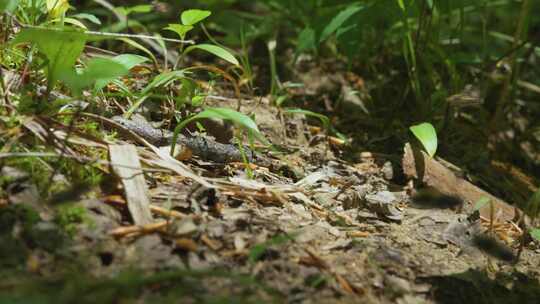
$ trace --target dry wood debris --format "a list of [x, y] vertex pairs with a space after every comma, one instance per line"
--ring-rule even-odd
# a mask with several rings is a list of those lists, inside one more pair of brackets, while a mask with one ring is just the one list
[[140, 225], [144, 225], [149, 224], [153, 221], [150, 209], [150, 201], [148, 197], [148, 191], [146, 182], [142, 171], [140, 162], [136, 148], [132, 145], [109, 145], [109, 151], [113, 169], [117, 176], [120, 178], [124, 188], [128, 208], [135, 224]]

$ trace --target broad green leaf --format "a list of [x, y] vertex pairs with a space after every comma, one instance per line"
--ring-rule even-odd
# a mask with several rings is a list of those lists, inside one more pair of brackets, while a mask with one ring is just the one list
[[110, 59], [112, 60], [123, 65], [125, 68], [129, 70], [138, 65], [143, 63], [147, 61], [149, 61], [149, 59], [143, 56], [132, 54], [121, 54]]
[[54, 85], [60, 74], [69, 73], [73, 68], [77, 59], [82, 52], [86, 41], [86, 35], [81, 32], [70, 30], [49, 29], [33, 28], [24, 28], [15, 38], [12, 43], [15, 44], [27, 42], [34, 43], [40, 52], [44, 54], [48, 60], [47, 65], [47, 75], [49, 89]]
[[191, 9], [189, 10], [183, 11], [181, 15], [181, 20], [183, 25], [193, 25], [205, 19], [212, 14], [210, 13], [212, 12], [205, 10]]
[[70, 74], [61, 75], [65, 83], [72, 89], [75, 94], [80, 94], [83, 88], [91, 86], [94, 83], [98, 81], [105, 81], [119, 77], [127, 74], [130, 70], [120, 63], [116, 62], [111, 59], [98, 57], [90, 60], [85, 68], [77, 72], [72, 71]]
[[540, 242], [540, 229], [533, 229], [530, 231], [530, 235], [537, 240], [539, 240]]
[[174, 24], [170, 24], [164, 29], [172, 31], [178, 34], [182, 40], [184, 40], [187, 33], [188, 32], [193, 29], [193, 26], [191, 25]]
[[316, 45], [316, 41], [315, 32], [312, 28], [308, 27], [305, 27], [300, 33], [298, 37], [298, 40], [296, 50], [297, 53], [301, 53], [310, 50], [315, 49]]
[[94, 15], [86, 13], [81, 13], [73, 15], [70, 17], [82, 20], [86, 20], [97, 25], [101, 25], [101, 21]]
[[474, 210], [476, 211], [482, 208], [491, 201], [490, 200], [490, 199], [486, 197], [482, 197], [476, 202], [475, 202], [474, 206]]
[[195, 95], [191, 100], [191, 105], [195, 107], [200, 107], [203, 103], [206, 98], [206, 96], [202, 95]]
[[13, 12], [17, 7], [19, 3], [19, 0], [4, 0], [0, 1], [0, 13], [7, 12]]
[[355, 4], [355, 5], [350, 6], [345, 9], [336, 15], [331, 21], [324, 29], [319, 40], [319, 42], [325, 41], [332, 34], [339, 28], [351, 17], [358, 12], [364, 8], [364, 6], [359, 6]]
[[238, 126], [246, 131], [251, 136], [257, 139], [265, 144], [269, 144], [265, 137], [261, 134], [255, 122], [248, 116], [244, 114], [228, 108], [216, 107], [210, 107], [205, 109], [201, 112], [184, 120], [176, 127], [174, 131], [172, 144], [171, 151], [174, 151], [174, 146], [179, 133], [189, 123], [200, 119], [211, 118], [225, 120], [233, 122]]
[[[109, 60], [111, 60], [122, 65], [128, 71], [134, 67], [148, 60], [148, 58], [142, 56], [131, 54], [124, 54], [113, 57]], [[104, 78], [97, 80], [94, 89], [99, 90], [106, 86], [110, 82], [117, 78], [116, 76], [112, 78]]]
[[423, 123], [411, 126], [410, 129], [415, 136], [422, 144], [428, 153], [432, 158], [435, 154], [437, 149], [437, 136], [436, 131], [432, 124], [428, 123]]
[[198, 49], [206, 51], [223, 59], [235, 65], [239, 65], [238, 61], [230, 52], [223, 48], [215, 45], [207, 44], [197, 44], [199, 45], [194, 45], [187, 48], [184, 52], [185, 55], [193, 50]]

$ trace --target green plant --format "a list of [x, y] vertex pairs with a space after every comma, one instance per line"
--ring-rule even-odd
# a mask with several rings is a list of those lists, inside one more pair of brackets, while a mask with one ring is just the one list
[[55, 221], [68, 235], [73, 236], [77, 230], [79, 224], [89, 221], [89, 219], [86, 213], [87, 212], [85, 208], [81, 206], [69, 205], [63, 205], [58, 207], [56, 216]]
[[[207, 107], [202, 111], [192, 116], [185, 119], [178, 124], [174, 131], [173, 136], [171, 150], [171, 155], [173, 155], [177, 139], [181, 130], [189, 123], [195, 121], [202, 119], [209, 118], [231, 121], [242, 130], [247, 133], [249, 142], [252, 145], [255, 139], [267, 145], [271, 145], [260, 132], [255, 122], [248, 116], [244, 114], [228, 108], [217, 108]], [[248, 159], [246, 156], [242, 141], [241, 136], [237, 134], [236, 141], [243, 157], [244, 163], [248, 164]], [[245, 166], [249, 177], [253, 177], [250, 166]]]
[[305, 115], [309, 117], [313, 117], [317, 119], [322, 123], [323, 127], [328, 133], [332, 133], [336, 135], [341, 139], [345, 141], [347, 141], [347, 137], [335, 129], [330, 122], [330, 119], [326, 116], [322, 114], [307, 110], [303, 109], [293, 108], [285, 108], [283, 112], [283, 113], [288, 114], [301, 114]]
[[409, 129], [425, 148], [427, 153], [432, 157], [434, 156], [437, 150], [437, 134], [435, 129], [432, 124], [428, 123], [423, 123], [411, 126]]
[[[202, 21], [211, 15], [211, 11], [192, 9], [182, 12], [180, 18], [182, 23], [176, 24], [170, 24], [165, 29], [172, 31], [178, 34], [181, 39], [185, 40], [187, 33], [191, 31], [194, 27], [194, 25]], [[182, 44], [180, 50], [181, 56], [179, 56], [174, 68], [176, 68], [180, 62], [183, 56], [196, 49], [203, 50], [223, 59], [234, 65], [239, 65], [238, 60], [227, 50], [219, 46], [211, 44], [196, 44], [184, 49]]]

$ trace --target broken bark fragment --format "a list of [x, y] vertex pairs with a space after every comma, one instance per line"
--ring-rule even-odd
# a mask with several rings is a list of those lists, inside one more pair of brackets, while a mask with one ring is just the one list
[[[219, 163], [238, 162], [243, 162], [245, 157], [248, 162], [257, 162], [263, 164], [269, 164], [269, 162], [257, 155], [248, 147], [243, 147], [244, 153], [235, 145], [219, 143], [212, 139], [200, 136], [189, 137], [179, 134], [177, 140], [177, 144], [183, 145], [192, 150], [193, 154], [198, 156], [202, 159], [212, 161]], [[167, 145], [171, 143], [173, 138], [173, 133], [167, 130], [156, 129], [146, 122], [142, 121], [134, 121], [125, 119], [119, 116], [114, 116], [113, 120], [121, 125], [128, 130], [138, 135], [154, 145]]]
[[109, 148], [110, 157], [114, 171], [120, 178], [124, 187], [126, 199], [130, 213], [136, 225], [144, 225], [152, 223], [153, 221], [150, 209], [150, 200], [148, 196], [148, 191], [145, 179], [141, 167], [140, 161], [135, 146], [131, 145], [110, 145]]
[[[504, 201], [492, 195], [469, 182], [455, 175], [453, 171], [443, 165], [436, 160], [417, 148], [412, 148], [408, 142], [404, 148], [404, 155], [402, 161], [403, 170], [405, 175], [409, 178], [413, 178], [425, 185], [435, 188], [444, 194], [451, 196], [455, 196], [464, 201], [466, 210], [471, 211], [475, 203], [484, 197], [490, 200], [494, 207], [495, 213], [495, 218], [505, 221], [511, 221], [516, 218], [516, 209]], [[487, 204], [478, 210], [483, 217], [490, 218], [490, 206]]]

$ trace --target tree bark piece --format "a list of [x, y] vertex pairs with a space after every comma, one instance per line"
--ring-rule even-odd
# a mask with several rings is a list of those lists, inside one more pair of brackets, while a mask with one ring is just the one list
[[[404, 155], [402, 161], [403, 170], [405, 175], [409, 178], [413, 178], [428, 186], [435, 188], [444, 194], [458, 197], [464, 202], [466, 211], [471, 211], [477, 201], [483, 197], [487, 198], [494, 204], [494, 217], [504, 221], [511, 221], [516, 218], [516, 209], [504, 201], [492, 195], [469, 182], [455, 175], [453, 171], [443, 165], [420, 150], [412, 147], [408, 142], [404, 148]], [[490, 218], [490, 205], [486, 204], [479, 210], [481, 215], [486, 218]]]
[[[212, 139], [200, 136], [189, 137], [179, 134], [177, 140], [177, 144], [183, 145], [191, 150], [193, 154], [198, 156], [204, 160], [217, 162], [218, 163], [243, 162], [245, 156], [249, 162], [256, 162], [263, 165], [270, 165], [269, 161], [253, 152], [249, 147], [244, 146], [244, 154], [236, 145], [219, 143]], [[151, 143], [160, 146], [171, 144], [173, 137], [173, 133], [167, 130], [156, 129], [146, 122], [141, 121], [128, 120], [116, 115], [112, 120]]]
[[150, 201], [147, 187], [136, 148], [132, 145], [110, 145], [109, 150], [112, 167], [117, 176], [120, 178], [124, 188], [128, 208], [135, 224], [141, 226], [149, 224], [153, 222], [150, 207]]

